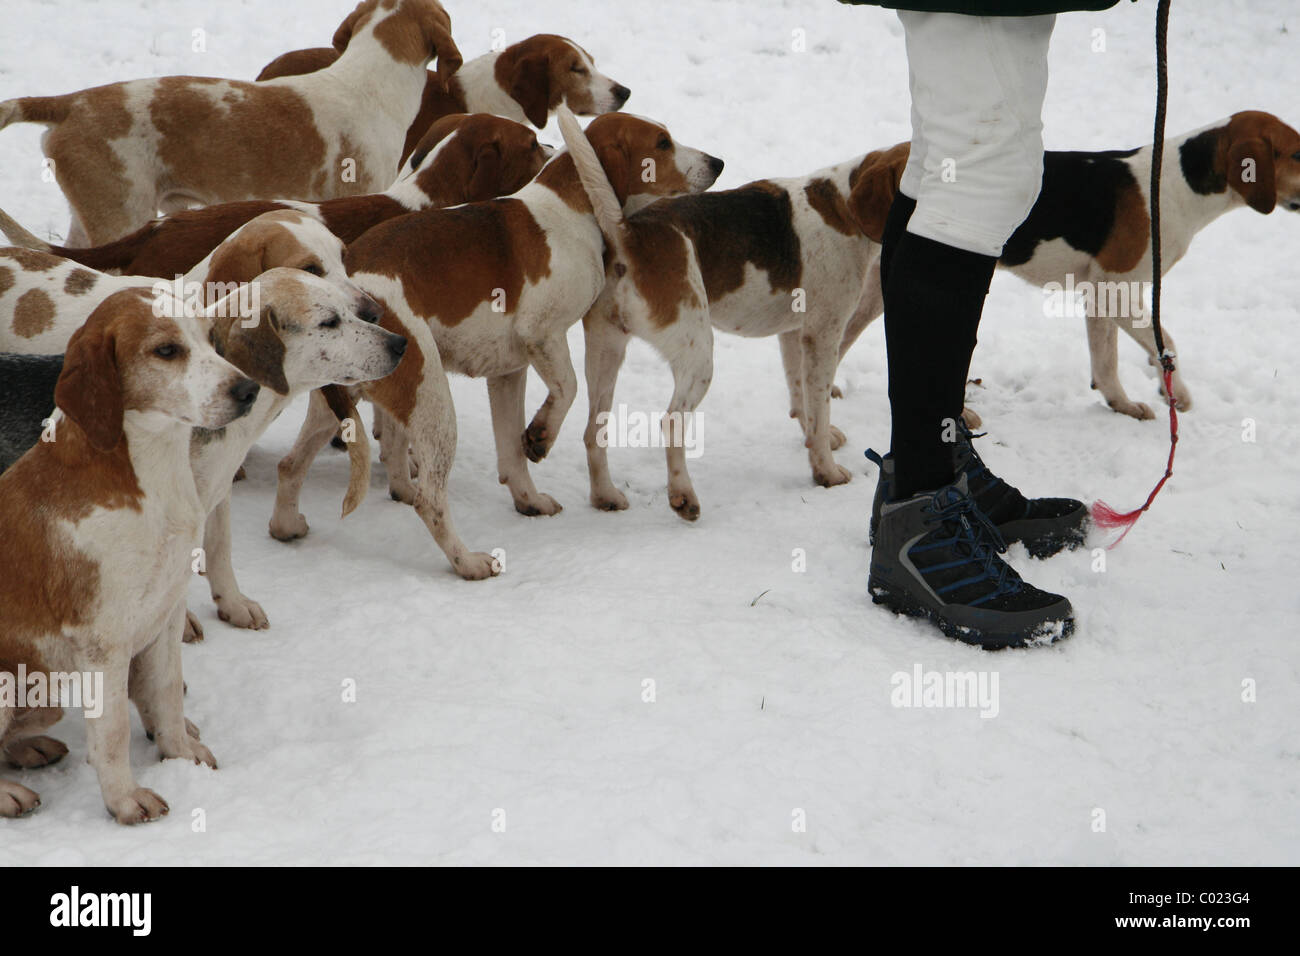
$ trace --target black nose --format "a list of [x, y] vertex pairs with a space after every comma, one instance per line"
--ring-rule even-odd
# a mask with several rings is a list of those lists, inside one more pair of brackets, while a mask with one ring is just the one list
[[710, 170], [714, 175], [715, 177], [720, 174], [724, 167], [724, 161], [718, 157], [708, 156], [708, 163]]
[[631, 90], [627, 87], [616, 83], [612, 88], [612, 94], [620, 107], [627, 101], [631, 94]]
[[365, 322], [372, 324], [376, 324], [382, 316], [382, 307], [373, 299], [368, 296], [363, 296], [361, 303], [356, 310], [358, 318]]
[[252, 405], [260, 392], [260, 385], [251, 379], [245, 378], [240, 380], [230, 388], [229, 393], [236, 403], [246, 408]]
[[395, 335], [390, 338], [388, 345], [389, 351], [396, 357], [400, 358], [404, 353], [408, 343], [405, 337]]

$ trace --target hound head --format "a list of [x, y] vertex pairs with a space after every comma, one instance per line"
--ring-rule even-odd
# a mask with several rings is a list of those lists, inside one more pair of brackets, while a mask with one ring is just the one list
[[383, 330], [376, 324], [382, 312], [375, 301], [361, 292], [349, 293], [322, 279], [295, 269], [275, 268], [256, 278], [258, 308], [254, 316], [242, 319], [237, 309], [225, 309], [219, 301], [209, 309], [215, 314], [211, 338], [220, 353], [253, 379], [281, 394], [293, 394], [334, 383], [348, 385], [383, 377], [394, 371], [405, 350], [406, 338]]
[[423, 198], [419, 205], [448, 206], [485, 200], [514, 193], [534, 178], [550, 156], [550, 149], [539, 143], [533, 130], [509, 119], [488, 114], [451, 114], [433, 123], [412, 152], [407, 172], [394, 187], [395, 192], [412, 186]]
[[619, 111], [629, 97], [632, 91], [597, 70], [591, 55], [571, 40], [556, 35], [539, 34], [506, 48], [497, 58], [494, 69], [497, 82], [522, 107], [529, 122], [540, 128], [547, 124], [548, 113], [563, 102], [576, 114], [587, 116]]
[[343, 263], [344, 244], [318, 220], [308, 214], [290, 209], [282, 209], [260, 215], [247, 223], [220, 244], [193, 272], [202, 277], [206, 294], [204, 301], [209, 303], [226, 294], [233, 283], [246, 283], [272, 268], [289, 268], [326, 279], [346, 292], [360, 295], [360, 290], [351, 283]]
[[1300, 211], [1300, 133], [1270, 113], [1258, 111], [1243, 111], [1233, 115], [1221, 136], [1220, 153], [1227, 182], [1256, 211], [1267, 214], [1278, 204], [1290, 211]]
[[104, 300], [69, 341], [55, 395], [57, 406], [83, 431], [93, 446], [102, 451], [112, 450], [123, 439], [125, 415], [131, 415], [149, 430], [159, 430], [174, 422], [209, 428], [221, 428], [249, 411], [259, 392], [258, 384], [216, 353], [207, 337], [208, 323], [168, 317], [185, 312], [181, 302], [160, 305], [156, 296], [145, 288], [119, 291]]
[[629, 200], [638, 196], [663, 197], [703, 191], [715, 182], [723, 168], [723, 161], [699, 150], [675, 142], [666, 127], [652, 120], [628, 114], [598, 116], [586, 127], [586, 135], [597, 155], [621, 204], [626, 206]]
[[436, 57], [438, 77], [444, 81], [450, 78], [462, 64], [462, 57], [451, 35], [450, 17], [437, 0], [363, 0], [336, 30], [333, 40], [334, 48], [342, 54], [357, 37], [367, 36], [379, 43], [393, 59], [401, 63], [425, 66]]
[[910, 154], [910, 143], [903, 142], [886, 149], [868, 153], [850, 176], [851, 191], [848, 203], [849, 212], [864, 235], [877, 242], [881, 241], [890, 208], [899, 189], [900, 182]]

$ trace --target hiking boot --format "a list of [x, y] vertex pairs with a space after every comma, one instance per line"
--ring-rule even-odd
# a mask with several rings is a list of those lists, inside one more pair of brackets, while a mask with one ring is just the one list
[[[1066, 549], [1074, 549], [1083, 543], [1088, 525], [1088, 509], [1081, 501], [1065, 498], [1026, 498], [1020, 491], [992, 473], [975, 450], [971, 440], [984, 434], [975, 434], [959, 419], [957, 423], [958, 439], [954, 447], [954, 468], [957, 475], [965, 475], [970, 493], [979, 509], [992, 521], [1007, 544], [1023, 542], [1032, 558], [1046, 558]], [[872, 508], [870, 535], [873, 542], [882, 503], [890, 499], [893, 470], [892, 455], [880, 456], [870, 448], [864, 454], [881, 469]]]
[[872, 554], [869, 583], [872, 600], [901, 614], [929, 619], [949, 637], [988, 649], [1051, 643], [1069, 636], [1074, 626], [1072, 607], [1065, 597], [1040, 590], [1027, 583], [999, 556], [1006, 546], [995, 525], [982, 513], [969, 493], [964, 473], [953, 485], [897, 502], [882, 501]]

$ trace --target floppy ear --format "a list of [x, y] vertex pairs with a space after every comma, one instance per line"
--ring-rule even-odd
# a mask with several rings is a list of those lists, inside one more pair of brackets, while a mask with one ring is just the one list
[[1260, 213], [1267, 214], [1274, 209], [1276, 202], [1276, 188], [1272, 145], [1265, 138], [1253, 137], [1236, 141], [1229, 146], [1226, 173], [1228, 184], [1243, 196], [1249, 206]]
[[363, 0], [345, 19], [336, 30], [332, 42], [335, 49], [341, 53], [345, 51], [364, 9], [368, 4]]
[[289, 387], [284, 370], [285, 346], [279, 334], [279, 323], [273, 307], [267, 305], [262, 308], [257, 324], [247, 329], [237, 318], [229, 323], [221, 352], [224, 358], [261, 385], [268, 387], [282, 395], [288, 395]]
[[898, 192], [899, 183], [908, 158], [908, 151], [902, 151], [900, 156], [893, 150], [882, 153], [873, 163], [870, 156], [864, 162], [864, 167], [851, 191], [848, 204], [850, 212], [864, 235], [878, 243], [883, 236], [885, 223], [891, 206]]
[[214, 283], [248, 283], [266, 271], [265, 264], [266, 243], [253, 241], [248, 235], [237, 239], [224, 241], [214, 252], [210, 261], [208, 273], [204, 280], [204, 288], [205, 296], [208, 285]]
[[67, 346], [62, 372], [56, 384], [55, 395], [56, 404], [85, 434], [93, 447], [102, 452], [112, 451], [123, 438], [123, 402], [120, 376], [115, 357], [115, 336], [99, 323], [88, 323], [75, 332]]
[[511, 77], [510, 96], [520, 104], [529, 122], [539, 128], [546, 127], [550, 101], [550, 76], [549, 57], [543, 53], [534, 53], [517, 59]]
[[621, 207], [626, 204], [630, 190], [631, 161], [626, 146], [618, 142], [605, 144], [596, 149], [597, 156], [616, 195]]
[[473, 161], [474, 167], [467, 188], [467, 201], [472, 202], [484, 201], [499, 196], [502, 183], [502, 159], [500, 145], [494, 141], [488, 141], [479, 146]]
[[437, 63], [436, 75], [445, 84], [457, 71], [463, 63], [463, 58], [450, 33], [449, 19], [444, 12], [440, 18], [437, 10], [430, 12], [430, 19], [426, 21], [424, 30], [431, 54], [436, 57]]

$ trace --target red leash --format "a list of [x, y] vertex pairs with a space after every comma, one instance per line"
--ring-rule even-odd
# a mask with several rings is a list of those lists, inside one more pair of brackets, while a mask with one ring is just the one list
[[1160, 202], [1160, 174], [1162, 169], [1167, 89], [1167, 32], [1170, 0], [1159, 0], [1156, 25], [1157, 101], [1153, 147], [1150, 193], [1150, 212], [1153, 274], [1152, 317], [1154, 338], [1162, 369], [1170, 420], [1170, 448], [1165, 472], [1141, 507], [1125, 513], [1119, 513], [1101, 500], [1096, 501], [1091, 510], [1093, 520], [1098, 527], [1105, 529], [1123, 528], [1122, 533], [1107, 548], [1112, 548], [1119, 544], [1143, 513], [1147, 511], [1173, 472], [1173, 464], [1178, 436], [1177, 406], [1172, 390], [1172, 378], [1175, 368], [1172, 354], [1165, 348], [1160, 319], [1161, 285]]

